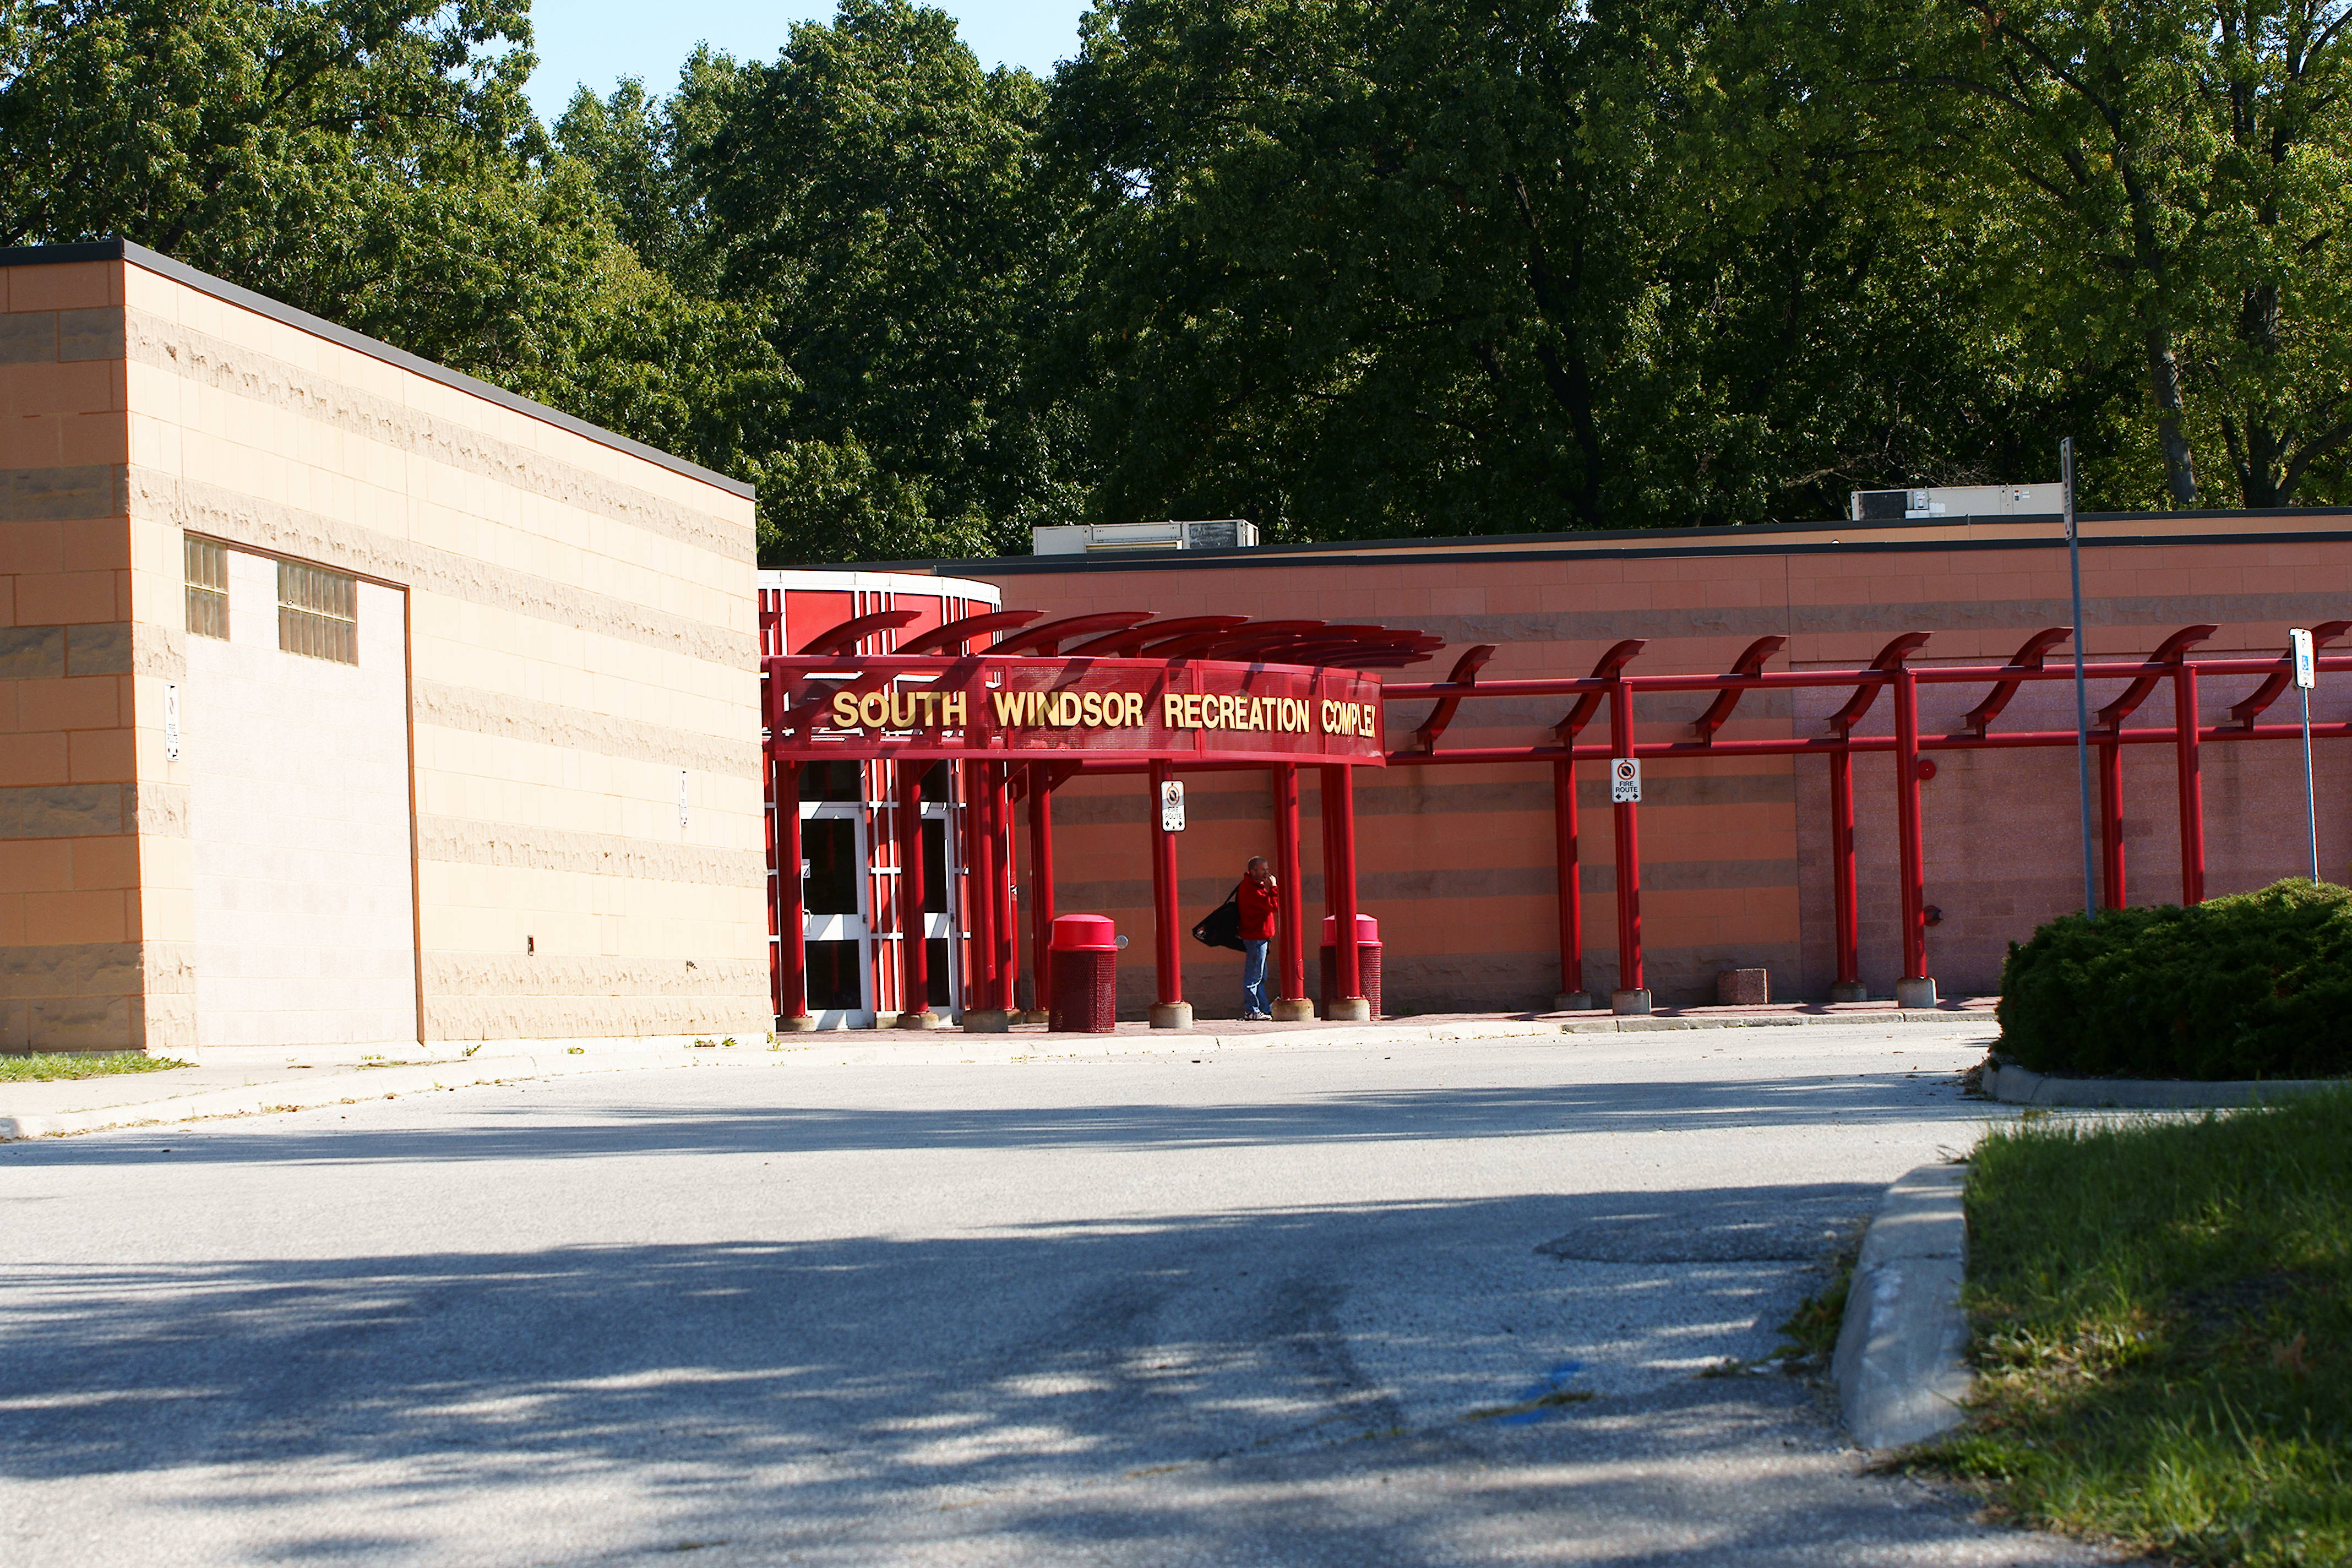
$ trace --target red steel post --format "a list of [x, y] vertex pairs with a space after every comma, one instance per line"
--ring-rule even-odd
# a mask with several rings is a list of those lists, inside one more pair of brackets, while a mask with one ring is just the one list
[[1335, 1008], [1362, 998], [1357, 937], [1356, 844], [1352, 795], [1352, 768], [1328, 763], [1323, 767], [1323, 792], [1325, 813], [1331, 825], [1331, 840], [1336, 855], [1336, 864], [1326, 864], [1327, 883], [1332, 888], [1335, 925], [1333, 996]]
[[1163, 1008], [1176, 1008], [1182, 1001], [1180, 936], [1179, 882], [1175, 836], [1163, 827], [1162, 787], [1169, 776], [1166, 762], [1154, 760], [1150, 766], [1151, 795], [1148, 814], [1152, 840], [1152, 868], [1155, 922], [1155, 952], [1158, 1004]]
[[800, 870], [803, 851], [799, 808], [799, 763], [781, 762], [772, 769], [775, 797], [776, 890], [774, 913], [778, 938], [778, 1017], [783, 1022], [806, 1018], [805, 897]]
[[1279, 967], [1276, 999], [1297, 1001], [1305, 998], [1303, 908], [1300, 858], [1298, 769], [1295, 763], [1282, 763], [1270, 770], [1274, 797], [1279, 914]]
[[2184, 907], [2202, 902], [2204, 895], [2205, 856], [2199, 742], [2199, 707], [2197, 672], [2184, 655], [2179, 658], [2173, 678], [2181, 866], [2181, 902]]
[[994, 891], [999, 878], [994, 865], [995, 836], [992, 816], [992, 763], [967, 763], [967, 840], [970, 849], [967, 883], [970, 914], [969, 972], [971, 983], [965, 1010], [991, 1011], [1003, 1005], [996, 999], [997, 952], [995, 927], [999, 903]]
[[1318, 769], [1318, 822], [1321, 847], [1320, 862], [1325, 888], [1325, 915], [1336, 919], [1338, 891], [1335, 873], [1338, 858], [1335, 826], [1336, 818], [1328, 790], [1328, 769]]
[[998, 1006], [1008, 1011], [1017, 1008], [1017, 983], [1019, 968], [1019, 923], [1015, 889], [1016, 872], [1012, 792], [1012, 764], [992, 764], [994, 855], [999, 901], [996, 931], [998, 950]]
[[1919, 765], [1919, 739], [1916, 673], [1906, 664], [1898, 664], [1894, 683], [1898, 778], [1897, 805], [1904, 944], [1903, 980], [1915, 984], [1927, 981], [1925, 931], [1924, 848], [1922, 837]]
[[2107, 909], [2122, 908], [2127, 901], [2126, 861], [2123, 828], [2121, 744], [2110, 739], [2098, 744], [2102, 867], [2101, 908]]
[[1830, 754], [1832, 875], [1836, 978], [1831, 999], [1834, 1001], [1853, 1001], [1865, 999], [1859, 972], [1858, 894], [1855, 849], [1852, 752], [1843, 749]]
[[1582, 959], [1583, 940], [1580, 858], [1580, 829], [1573, 763], [1563, 759], [1553, 763], [1554, 826], [1560, 991], [1555, 1006], [1591, 1006], [1591, 998], [1585, 989]]
[[[1627, 1011], [1647, 1012], [1642, 947], [1637, 805], [1618, 802], [1612, 806], [1617, 878], [1619, 991], [1631, 994], [1626, 1000]], [[1634, 753], [1633, 693], [1621, 673], [1611, 676], [1610, 695], [1612, 757], [1632, 757]]]
[[895, 828], [899, 868], [897, 895], [900, 937], [900, 1013], [903, 1018], [920, 1019], [930, 1013], [927, 939], [925, 869], [920, 791], [920, 765], [903, 760], [896, 763], [898, 787]]
[[1049, 1011], [1052, 1005], [1051, 934], [1055, 910], [1050, 764], [1037, 763], [1030, 767], [1027, 822], [1029, 832], [1031, 901], [1031, 969], [1034, 1002], [1038, 1012]]

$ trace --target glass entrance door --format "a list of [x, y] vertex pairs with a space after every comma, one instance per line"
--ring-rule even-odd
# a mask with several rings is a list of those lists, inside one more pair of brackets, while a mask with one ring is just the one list
[[927, 799], [923, 807], [923, 920], [929, 1006], [936, 1012], [951, 1016], [961, 1006], [961, 966], [954, 961], [961, 946], [955, 940], [955, 920], [960, 901], [955, 873], [959, 868], [949, 855], [954, 807], [950, 802]]
[[824, 785], [804, 789], [801, 804], [803, 855], [806, 863], [804, 938], [808, 1009], [820, 1028], [869, 1026], [875, 1019], [871, 985], [873, 937], [868, 900], [866, 821], [856, 784], [856, 764], [824, 764], [850, 773], [847, 799], [805, 798], [808, 795], [831, 795], [837, 792]]

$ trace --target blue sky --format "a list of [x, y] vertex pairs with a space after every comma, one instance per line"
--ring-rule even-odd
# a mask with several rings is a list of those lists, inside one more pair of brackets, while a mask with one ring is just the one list
[[[782, 4], [757, 4], [751, 0], [674, 0], [667, 5], [620, 0], [534, 0], [531, 10], [540, 63], [530, 91], [541, 117], [552, 121], [583, 82], [603, 95], [625, 76], [638, 76], [653, 91], [667, 91], [693, 46], [703, 41], [739, 58], [773, 58], [795, 21], [830, 18], [834, 4], [788, 0]], [[1009, 63], [1047, 75], [1056, 60], [1075, 53], [1077, 22], [1087, 6], [1077, 0], [930, 0], [958, 18], [962, 37], [985, 67]]]

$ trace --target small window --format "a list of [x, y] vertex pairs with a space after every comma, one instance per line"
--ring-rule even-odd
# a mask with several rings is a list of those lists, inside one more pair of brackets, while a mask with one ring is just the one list
[[350, 664], [356, 664], [356, 581], [351, 575], [283, 560], [278, 563], [279, 646], [285, 651]]
[[218, 542], [190, 536], [184, 538], [184, 548], [187, 630], [193, 634], [225, 639], [229, 636], [226, 546]]

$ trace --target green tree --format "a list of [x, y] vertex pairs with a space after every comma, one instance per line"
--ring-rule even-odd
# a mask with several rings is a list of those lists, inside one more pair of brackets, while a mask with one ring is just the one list
[[741, 312], [680, 295], [615, 237], [605, 199], [580, 164], [553, 157], [520, 92], [531, 65], [526, 5], [510, 0], [68, 0], [0, 7], [0, 244], [67, 242], [118, 235], [425, 356], [719, 468], [744, 467], [743, 411], [789, 385], [772, 352]]
[[2141, 389], [2164, 500], [2186, 508], [2200, 498], [2197, 447], [2219, 448], [2242, 505], [2283, 506], [2315, 485], [2342, 494], [2346, 447], [2352, 443], [2352, 294], [2347, 294], [2347, 155], [2352, 150], [2352, 101], [2347, 96], [2352, 6], [2344, 0], [2257, 0], [2252, 5], [2144, 0], [2096, 6], [2037, 0], [1933, 0], [1911, 8], [1872, 3], [1841, 33], [1883, 57], [1855, 68], [1882, 85], [1876, 110], [1890, 122], [1909, 122], [1917, 149], [1947, 176], [1939, 197], [1956, 221], [1980, 230], [2000, 286], [1990, 311], [2012, 326], [2029, 354], [2131, 367]]
[[[845, 0], [834, 23], [800, 25], [775, 62], [742, 66], [723, 93], [703, 93], [692, 133], [677, 138], [677, 152], [718, 253], [718, 295], [753, 309], [803, 390], [770, 426], [782, 463], [773, 482], [814, 486], [807, 498], [777, 493], [772, 510], [782, 548], [799, 559], [847, 560], [874, 546], [885, 518], [903, 553], [988, 553], [1024, 547], [1030, 525], [1074, 516], [1082, 492], [1071, 470], [1069, 414], [1033, 374], [1036, 349], [1066, 305], [1061, 284], [1076, 236], [1072, 212], [1048, 185], [1036, 139], [1045, 89], [1022, 70], [982, 71], [944, 13], [892, 0]], [[837, 529], [829, 517], [845, 489], [859, 495]]]
[[1934, 305], [1965, 277], [1964, 246], [1922, 243], [1929, 224], [1895, 149], [1796, 69], [1769, 26], [1729, 6], [1513, 0], [1334, 7], [1292, 0], [1104, 0], [1056, 89], [1055, 142], [1090, 173], [1107, 211], [1094, 223], [1086, 300], [1092, 427], [1101, 435], [1098, 515], [1250, 514], [1297, 538], [1729, 521], [1834, 512], [1850, 485], [1989, 477], [2060, 386], [2022, 382]]

